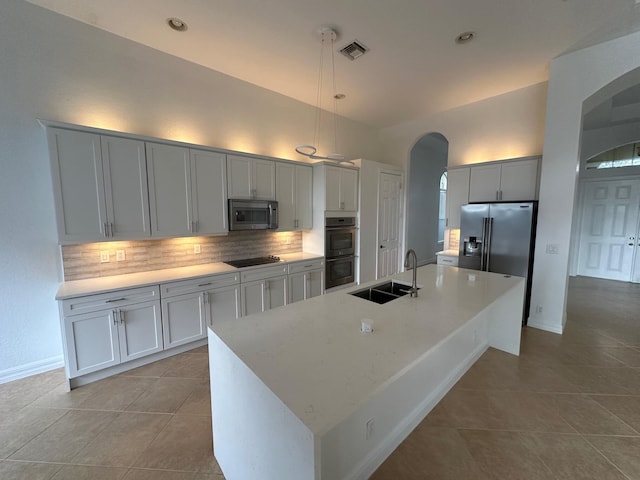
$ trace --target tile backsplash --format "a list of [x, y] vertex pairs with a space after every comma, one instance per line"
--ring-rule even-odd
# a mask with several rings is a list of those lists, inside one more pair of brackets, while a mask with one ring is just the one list
[[[302, 232], [230, 232], [227, 236], [175, 238], [171, 239], [107, 242], [62, 246], [63, 275], [66, 281], [186, 266], [268, 255], [278, 255], [302, 251]], [[124, 260], [117, 261], [117, 252], [124, 252]], [[101, 256], [108, 256], [109, 262], [101, 262]], [[198, 244], [200, 248], [200, 253], [194, 253]]]

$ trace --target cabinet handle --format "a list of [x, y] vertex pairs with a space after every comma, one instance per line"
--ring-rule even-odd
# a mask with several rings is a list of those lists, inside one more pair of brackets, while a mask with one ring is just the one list
[[106, 222], [105, 221], [103, 225], [104, 231], [104, 237], [107, 238], [109, 237], [108, 228], [108, 223]]
[[198, 232], [199, 230], [199, 220], [196, 220], [195, 223], [195, 231]]
[[123, 310], [119, 310], [120, 322], [120, 324], [124, 324], [125, 320], [125, 312]]
[[497, 189], [496, 194], [496, 201], [499, 200], [499, 192]]
[[118, 323], [118, 310], [113, 310], [113, 322], [116, 327]]
[[112, 237], [114, 236], [113, 231], [113, 223], [111, 222], [108, 223], [109, 229], [109, 236]]
[[110, 299], [106, 300], [105, 303], [113, 303], [126, 300], [126, 297], [120, 297], [122, 298]]
[[207, 292], [203, 292], [202, 294], [203, 304], [206, 305], [209, 303], [209, 297]]
[[345, 207], [345, 202], [340, 202], [340, 207], [343, 211]]
[[198, 284], [198, 287], [202, 287], [212, 285], [212, 282], [210, 282], [206, 283]]

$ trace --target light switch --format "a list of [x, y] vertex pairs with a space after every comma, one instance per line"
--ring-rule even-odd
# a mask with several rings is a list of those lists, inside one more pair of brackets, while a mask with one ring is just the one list
[[559, 248], [560, 248], [558, 244], [547, 244], [546, 247], [546, 253], [549, 254], [559, 254]]
[[125, 250], [117, 250], [116, 253], [116, 261], [120, 262], [125, 260]]

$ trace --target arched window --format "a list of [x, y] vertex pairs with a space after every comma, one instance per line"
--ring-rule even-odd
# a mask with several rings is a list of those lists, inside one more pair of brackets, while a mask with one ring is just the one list
[[438, 232], [438, 242], [443, 243], [444, 241], [444, 233], [446, 225], [446, 202], [447, 180], [447, 172], [445, 172], [440, 176], [439, 197]]

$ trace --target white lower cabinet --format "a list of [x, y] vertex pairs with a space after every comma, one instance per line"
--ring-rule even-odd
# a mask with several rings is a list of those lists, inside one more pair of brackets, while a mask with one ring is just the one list
[[315, 260], [310, 262], [300, 262], [289, 265], [289, 274], [288, 278], [289, 292], [288, 303], [292, 303], [324, 294], [324, 260]]
[[263, 312], [287, 304], [288, 288], [287, 265], [273, 265], [275, 266], [262, 267], [242, 272], [241, 279], [242, 316]]
[[[67, 361], [68, 377], [72, 378], [90, 373], [127, 361], [157, 352], [163, 349], [158, 286], [145, 289], [136, 289], [120, 291], [109, 294], [95, 295], [62, 301], [63, 321], [64, 338]], [[140, 298], [151, 298], [151, 300], [139, 302]]]
[[222, 321], [228, 318], [234, 319], [238, 318], [239, 306], [239, 274], [231, 273], [184, 281], [173, 282], [161, 285], [162, 297], [162, 316], [164, 348], [170, 348], [205, 338], [207, 334], [206, 328], [214, 321]]

